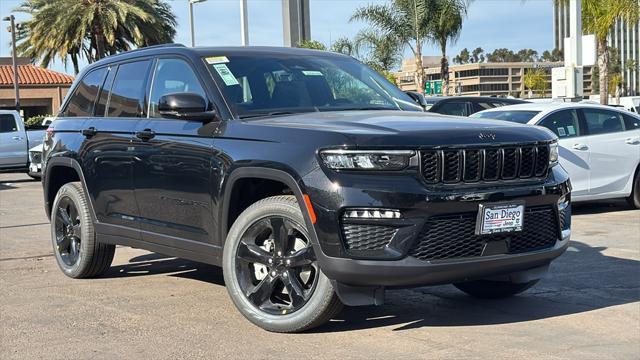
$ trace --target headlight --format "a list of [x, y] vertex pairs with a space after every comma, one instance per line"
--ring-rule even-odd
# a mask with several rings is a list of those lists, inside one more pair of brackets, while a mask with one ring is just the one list
[[549, 163], [550, 167], [555, 165], [558, 164], [559, 154], [558, 149], [558, 145], [557, 141], [550, 144]]
[[405, 150], [348, 150], [325, 150], [320, 152], [320, 156], [327, 167], [336, 170], [377, 170], [382, 171], [397, 170], [401, 170], [409, 166], [410, 158], [415, 155], [415, 151]]

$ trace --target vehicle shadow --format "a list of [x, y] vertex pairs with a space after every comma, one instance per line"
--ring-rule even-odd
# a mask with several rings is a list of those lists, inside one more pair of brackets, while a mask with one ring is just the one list
[[607, 248], [599, 247], [591, 247], [581, 242], [573, 241], [570, 245], [569, 250], [552, 264], [550, 274], [529, 291], [509, 299], [495, 300], [483, 300], [470, 297], [450, 285], [388, 291], [385, 305], [377, 307], [355, 307], [347, 308], [327, 325], [317, 329], [313, 332], [327, 332], [344, 331], [389, 326], [395, 331], [427, 327], [475, 326], [524, 322], [574, 314], [640, 301], [640, 261], [609, 256], [602, 253]]
[[[526, 292], [512, 298], [500, 300], [483, 300], [470, 297], [449, 285], [387, 291], [385, 306], [348, 307], [326, 325], [309, 332], [337, 332], [389, 326], [395, 331], [427, 327], [474, 326], [517, 323], [575, 314], [640, 301], [640, 261], [604, 255], [605, 247], [591, 247], [579, 241], [572, 241], [567, 252], [553, 263], [548, 277]], [[114, 266], [102, 277], [113, 278], [165, 274], [224, 286], [222, 271], [219, 267], [152, 253], [132, 258], [128, 264]]]
[[614, 212], [632, 211], [636, 209], [634, 209], [623, 199], [618, 199], [614, 200], [606, 200], [589, 202], [573, 203], [572, 206], [572, 215], [596, 214]]

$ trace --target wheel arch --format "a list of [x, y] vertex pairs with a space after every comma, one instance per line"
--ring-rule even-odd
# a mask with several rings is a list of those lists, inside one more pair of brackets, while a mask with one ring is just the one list
[[51, 158], [47, 161], [42, 180], [43, 184], [43, 193], [46, 213], [49, 220], [51, 217], [51, 208], [56, 195], [58, 191], [64, 184], [76, 181], [80, 181], [87, 197], [91, 211], [91, 215], [94, 220], [96, 219], [92, 200], [88, 193], [83, 170], [78, 161], [72, 158], [64, 158]]
[[315, 245], [318, 245], [318, 241], [311, 215], [308, 210], [304, 192], [300, 182], [295, 179], [293, 175], [285, 171], [271, 168], [255, 167], [243, 167], [234, 170], [228, 177], [223, 190], [223, 199], [221, 213], [219, 217], [220, 221], [220, 237], [221, 245], [224, 246], [229, 229], [235, 219], [233, 216], [232, 207], [233, 194], [238, 190], [237, 186], [241, 184], [243, 180], [263, 180], [280, 183], [288, 188], [295, 197], [301, 210], [312, 241]]

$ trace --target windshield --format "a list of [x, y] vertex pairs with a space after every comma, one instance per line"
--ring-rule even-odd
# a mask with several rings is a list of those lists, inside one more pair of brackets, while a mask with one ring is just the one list
[[504, 120], [524, 124], [528, 123], [531, 119], [539, 113], [539, 111], [486, 111], [488, 112], [483, 112], [472, 114], [471, 117], [478, 118], [485, 118], [489, 119]]
[[239, 118], [304, 112], [358, 110], [422, 110], [412, 99], [373, 70], [351, 58], [335, 56], [316, 56], [281, 54], [262, 54], [258, 56], [245, 55], [233, 56], [209, 56], [204, 59], [213, 77], [221, 89], [226, 101]]

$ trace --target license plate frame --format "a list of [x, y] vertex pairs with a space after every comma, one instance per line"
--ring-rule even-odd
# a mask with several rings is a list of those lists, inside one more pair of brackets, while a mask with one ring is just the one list
[[[521, 232], [524, 226], [525, 201], [509, 201], [504, 202], [479, 204], [478, 215], [477, 214], [475, 233], [476, 235], [483, 236], [498, 234]], [[515, 218], [503, 217], [503, 210], [509, 212], [505, 215], [512, 215], [514, 211], [519, 211]], [[500, 215], [495, 218], [492, 216], [487, 217], [487, 213]]]

